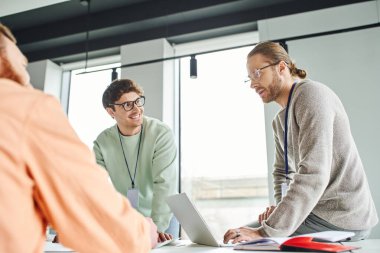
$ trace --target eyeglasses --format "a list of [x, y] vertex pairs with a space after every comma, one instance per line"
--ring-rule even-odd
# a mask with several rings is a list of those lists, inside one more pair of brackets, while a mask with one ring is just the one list
[[250, 79], [245, 80], [245, 83], [253, 81], [254, 82], [259, 80], [261, 76], [261, 71], [266, 68], [273, 66], [274, 66], [280, 63], [282, 61], [278, 61], [278, 62], [273, 63], [260, 68], [254, 70], [253, 75], [249, 75], [248, 78]]
[[110, 104], [108, 105], [117, 105], [122, 106], [125, 111], [130, 111], [134, 108], [135, 104], [137, 107], [140, 107], [144, 105], [145, 103], [145, 96], [142, 96], [133, 101], [127, 101], [123, 103], [117, 104], [118, 103]]

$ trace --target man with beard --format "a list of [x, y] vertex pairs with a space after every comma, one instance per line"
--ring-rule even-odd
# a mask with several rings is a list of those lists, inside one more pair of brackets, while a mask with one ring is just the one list
[[156, 227], [149, 218], [145, 218], [133, 209], [127, 199], [118, 194], [109, 182], [106, 172], [96, 165], [92, 152], [79, 139], [70, 125], [59, 103], [52, 97], [34, 89], [29, 83], [29, 75], [26, 70], [27, 60], [16, 45], [16, 41], [9, 29], [0, 23], [0, 180], [0, 197], [1, 201], [0, 216], [0, 252], [15, 252], [32, 253], [41, 252], [44, 244], [46, 227], [48, 223], [58, 232], [62, 243], [78, 252], [148, 252], [157, 244], [158, 236]]
[[269, 207], [259, 216], [257, 221], [243, 227], [228, 230], [223, 238], [226, 243], [232, 239], [233, 243], [263, 237], [283, 237], [330, 230], [349, 231], [356, 233], [352, 240], [358, 240], [368, 238], [371, 230], [378, 222], [377, 214], [360, 157], [350, 130], [348, 117], [341, 102], [334, 92], [323, 84], [305, 78], [307, 72], [297, 68], [285, 50], [279, 44], [272, 42], [264, 42], [258, 44], [247, 56], [247, 69], [252, 89], [260, 96], [264, 103], [276, 102], [281, 108], [273, 121], [273, 126], [275, 146], [275, 160], [273, 172], [276, 206]]

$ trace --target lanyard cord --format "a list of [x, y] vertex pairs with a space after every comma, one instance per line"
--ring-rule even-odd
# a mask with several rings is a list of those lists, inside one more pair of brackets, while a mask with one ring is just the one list
[[143, 125], [141, 125], [141, 129], [139, 138], [138, 149], [136, 161], [135, 165], [135, 169], [133, 178], [132, 178], [129, 166], [126, 158], [125, 153], [122, 142], [121, 137], [120, 131], [118, 127], [117, 126], [118, 130], [119, 138], [123, 154], [124, 158], [128, 171], [129, 176], [131, 180], [132, 186], [132, 188], [135, 188], [135, 181], [137, 169], [138, 160], [139, 158], [140, 148], [142, 136], [143, 129]]
[[294, 90], [295, 86], [297, 82], [294, 82], [291, 89], [289, 94], [288, 99], [285, 115], [285, 125], [284, 138], [284, 142], [285, 160], [285, 173], [286, 179], [290, 179], [288, 177], [288, 170], [289, 172], [288, 163], [288, 149], [287, 145], [288, 143], [287, 139], [288, 127], [288, 114], [291, 100], [292, 94]]

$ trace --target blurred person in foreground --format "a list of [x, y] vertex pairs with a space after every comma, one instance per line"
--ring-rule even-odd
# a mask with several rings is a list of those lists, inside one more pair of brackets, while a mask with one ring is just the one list
[[269, 207], [258, 217], [258, 221], [252, 223], [247, 226], [228, 230], [223, 238], [225, 242], [232, 240], [234, 243], [262, 237], [281, 237], [333, 230], [354, 232], [355, 236], [350, 240], [360, 240], [368, 237], [372, 228], [378, 223], [378, 217], [361, 160], [350, 129], [349, 120], [341, 101], [333, 91], [324, 84], [308, 79], [304, 70], [297, 68], [283, 47], [277, 43], [267, 41], [260, 43], [247, 55], [247, 69], [251, 86], [265, 103], [276, 102], [281, 108], [273, 121], [273, 126], [275, 146], [275, 160], [273, 173], [276, 205]]
[[10, 30], [0, 23], [0, 181], [0, 197], [1, 201], [0, 216], [0, 252], [14, 252], [33, 253], [42, 252], [45, 240], [46, 225], [50, 224], [60, 235], [60, 241], [66, 246], [78, 252], [137, 252], [148, 252], [157, 244], [158, 236], [156, 227], [150, 218], [145, 218], [132, 208], [128, 200], [118, 193], [109, 182], [107, 173], [96, 164], [93, 154], [79, 139], [70, 125], [58, 101], [52, 97], [32, 88], [26, 68], [27, 60], [16, 45], [16, 41]]

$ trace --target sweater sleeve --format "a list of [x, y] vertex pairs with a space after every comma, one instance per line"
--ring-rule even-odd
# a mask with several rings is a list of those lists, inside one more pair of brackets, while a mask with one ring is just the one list
[[[267, 221], [263, 222], [261, 230], [269, 236], [289, 236], [295, 231], [311, 212], [318, 202], [328, 184], [332, 161], [332, 150], [334, 115], [334, 105], [329, 94], [325, 94], [324, 89], [320, 89], [313, 87], [302, 89], [294, 98], [292, 107], [291, 124], [292, 131], [289, 138], [298, 140], [298, 143], [293, 143], [293, 148], [298, 150], [300, 162], [296, 165], [297, 169], [286, 195], [278, 205]], [[293, 135], [297, 135], [295, 139]]]
[[101, 151], [99, 144], [97, 140], [94, 141], [93, 151], [96, 159], [96, 163], [105, 169], [106, 169], [106, 167], [102, 152]]
[[177, 152], [173, 134], [170, 129], [166, 129], [158, 138], [155, 145], [154, 157], [152, 162], [153, 192], [152, 210], [151, 217], [157, 226], [159, 231], [164, 232], [168, 228], [171, 217], [170, 209], [166, 203], [166, 198], [170, 195], [177, 193], [177, 169], [176, 162]]
[[277, 128], [276, 123], [274, 120], [273, 125], [274, 132], [275, 152], [275, 157], [274, 166], [272, 174], [273, 176], [274, 192], [274, 196], [276, 204], [278, 204], [281, 200], [281, 184], [286, 181], [285, 165], [284, 160], [284, 151], [279, 141], [279, 136], [275, 133], [278, 131], [274, 130]]
[[150, 252], [149, 226], [144, 217], [135, 211], [124, 197], [115, 191], [111, 184], [107, 180], [107, 173], [96, 165], [93, 154], [79, 139], [71, 127], [58, 102], [50, 96], [43, 95], [32, 109], [30, 108], [31, 115], [25, 125], [25, 140], [24, 153], [26, 158], [28, 171], [35, 181], [34, 200], [42, 214], [58, 233], [63, 244], [79, 252]]

